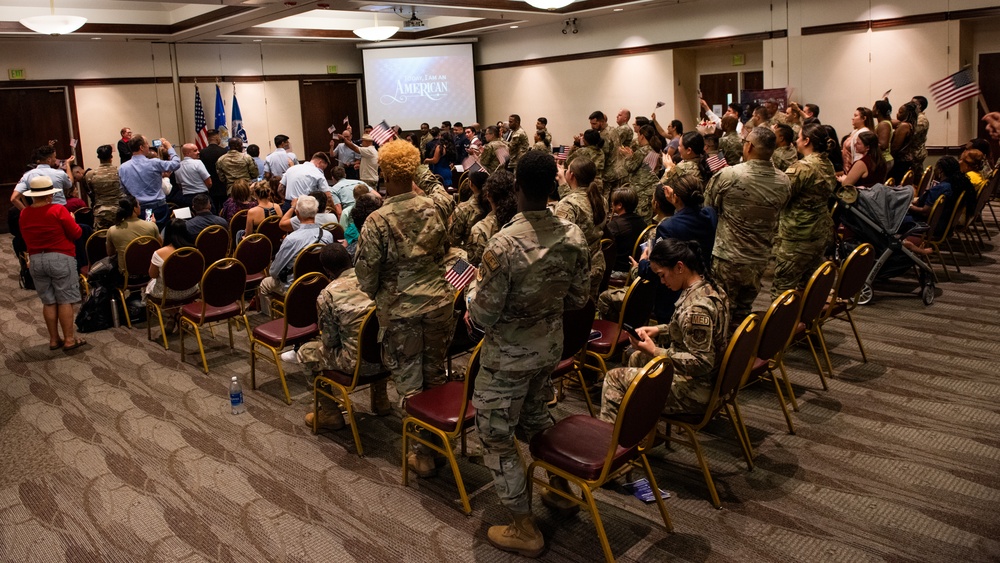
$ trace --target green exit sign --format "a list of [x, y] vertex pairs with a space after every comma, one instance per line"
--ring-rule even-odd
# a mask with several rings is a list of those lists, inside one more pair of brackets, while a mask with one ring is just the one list
[[741, 66], [746, 64], [745, 54], [732, 54], [732, 66]]
[[327, 65], [326, 70], [327, 74], [337, 74], [338, 72], [337, 65]]
[[26, 74], [25, 69], [8, 69], [8, 74], [9, 80], [26, 80]]

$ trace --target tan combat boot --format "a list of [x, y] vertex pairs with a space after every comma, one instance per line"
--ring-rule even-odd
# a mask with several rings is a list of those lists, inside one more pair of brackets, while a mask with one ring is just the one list
[[[580, 505], [550, 490], [546, 489], [540, 493], [541, 501], [546, 507], [554, 511], [567, 515], [576, 514], [580, 509]], [[549, 484], [554, 488], [573, 496], [573, 492], [565, 478], [550, 474], [549, 477]]]
[[[318, 427], [334, 430], [342, 429], [345, 425], [345, 419], [338, 407], [333, 409], [320, 409], [319, 414]], [[313, 427], [315, 414], [310, 412], [305, 415], [305, 423], [311, 428]]]
[[392, 405], [389, 400], [387, 393], [387, 387], [388, 379], [373, 383], [370, 387], [371, 410], [378, 416], [385, 416], [391, 413], [393, 409]]
[[426, 478], [433, 477], [436, 473], [436, 467], [433, 456], [426, 453], [411, 451], [407, 455], [407, 463], [409, 470], [416, 474], [419, 478]]
[[515, 514], [513, 523], [507, 526], [491, 526], [488, 531], [488, 540], [495, 547], [504, 551], [513, 552], [525, 557], [536, 558], [540, 556], [544, 550], [544, 539], [541, 532], [536, 525], [531, 513]]

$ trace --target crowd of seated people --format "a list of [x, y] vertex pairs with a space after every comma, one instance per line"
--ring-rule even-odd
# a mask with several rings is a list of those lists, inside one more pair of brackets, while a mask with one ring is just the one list
[[[162, 244], [149, 263], [148, 298], [163, 297], [162, 265], [175, 250], [194, 245], [199, 233], [211, 225], [227, 227], [237, 214], [246, 210], [246, 227], [234, 233], [233, 247], [275, 215], [284, 234], [257, 295], [263, 312], [290, 287], [295, 259], [308, 245], [324, 244], [319, 260], [330, 282], [319, 298], [319, 339], [283, 353], [282, 361], [301, 365], [309, 375], [327, 369], [352, 370], [358, 354], [357, 332], [364, 315], [374, 307], [382, 329], [382, 357], [403, 407], [409, 397], [445, 382], [444, 355], [453, 334], [456, 290], [445, 281], [445, 271], [461, 259], [479, 270], [468, 291], [470, 318], [486, 331], [481, 385], [496, 390], [498, 402], [549, 365], [550, 355], [560, 347], [563, 306], [524, 308], [553, 291], [565, 293], [565, 307], [572, 308], [593, 299], [602, 318], [617, 321], [628, 282], [638, 278], [653, 284], [652, 324], [638, 328], [625, 366], [610, 370], [604, 379], [601, 417], [612, 422], [625, 391], [651, 357], [668, 356], [674, 366], [674, 386], [663, 412], [696, 412], [704, 408], [732, 329], [750, 312], [767, 261], [776, 258], [774, 291], [803, 288], [814, 267], [828, 256], [834, 233], [828, 209], [838, 185], [868, 188], [908, 174], [918, 183], [926, 153], [926, 100], [919, 96], [902, 104], [893, 120], [888, 99], [854, 111], [852, 132], [841, 140], [831, 126], [820, 124], [818, 106], [790, 104], [786, 113], [770, 102], [755, 108], [746, 122], [737, 103], [719, 118], [704, 104], [708, 126], [687, 130], [675, 119], [664, 130], [654, 116], [628, 124], [630, 113], [623, 109], [614, 128], [598, 110], [565, 151], [552, 144], [545, 118], [538, 118], [532, 146], [516, 115], [496, 126], [430, 126], [377, 147], [367, 131], [359, 146], [349, 139], [300, 163], [284, 135], [275, 138], [277, 149], [265, 159], [231, 148], [229, 161], [259, 170], [258, 177], [236, 178], [223, 160], [222, 171], [189, 197], [191, 218], [162, 220], [145, 211], [161, 204], [147, 189], [178, 162], [169, 143], [153, 150], [141, 135], [132, 138], [133, 158], [159, 160], [138, 198], [129, 182], [119, 186], [117, 208], [108, 205], [110, 146], [100, 147], [101, 177], [73, 168], [69, 157], [60, 170], [51, 147], [38, 149], [11, 202], [26, 206], [33, 177], [52, 178], [54, 205], [100, 208], [101, 226], [108, 224], [107, 249], [123, 269], [125, 249], [135, 239], [147, 235]], [[960, 193], [970, 213], [993, 167], [987, 142], [972, 140], [960, 157], [940, 157], [926, 190], [913, 196], [911, 220], [924, 219], [939, 196], [952, 208]], [[488, 534], [497, 547], [527, 555], [539, 553], [540, 533], [523, 511], [523, 491], [506, 466], [492, 467], [500, 496], [515, 515], [513, 524]], [[495, 433], [499, 424], [517, 424], [517, 411], [496, 408], [479, 392], [485, 418], [477, 421], [488, 448], [507, 456], [506, 437]], [[418, 446], [406, 456], [411, 470], [427, 478], [435, 473], [434, 458]], [[324, 405], [305, 420], [336, 430], [345, 420], [336, 405]], [[384, 381], [372, 389], [371, 409], [382, 416], [392, 411]], [[546, 390], [530, 384], [516, 400], [532, 404]], [[615, 247], [616, 261], [604, 264], [604, 238]], [[602, 292], [605, 268], [618, 285]], [[181, 299], [200, 291], [196, 285], [175, 296]], [[338, 241], [325, 225], [343, 229]], [[102, 189], [92, 195], [87, 177]], [[471, 174], [455, 169], [472, 163]], [[186, 161], [199, 152], [185, 149]], [[218, 162], [205, 162], [209, 174]]]

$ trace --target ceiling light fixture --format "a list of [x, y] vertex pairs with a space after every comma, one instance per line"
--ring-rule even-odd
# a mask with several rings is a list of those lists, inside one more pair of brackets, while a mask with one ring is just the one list
[[375, 13], [375, 25], [373, 26], [361, 28], [353, 30], [353, 33], [364, 40], [373, 41], [381, 41], [390, 38], [399, 30], [399, 26], [379, 26], [378, 23], [377, 13]]
[[567, 6], [575, 0], [523, 0], [527, 3], [535, 8], [547, 10], [556, 10]]
[[55, 14], [54, 4], [54, 0], [50, 0], [50, 15], [35, 16], [24, 18], [20, 20], [21, 25], [37, 33], [51, 35], [60, 35], [72, 33], [84, 25], [88, 19], [77, 16], [61, 16]]

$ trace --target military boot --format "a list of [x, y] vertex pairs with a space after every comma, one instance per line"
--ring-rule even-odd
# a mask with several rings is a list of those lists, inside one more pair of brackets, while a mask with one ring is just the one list
[[513, 552], [525, 557], [536, 558], [540, 556], [544, 550], [544, 539], [541, 532], [536, 525], [531, 513], [515, 514], [513, 523], [506, 526], [491, 526], [488, 531], [488, 540], [495, 547], [504, 551]]
[[392, 405], [389, 400], [387, 393], [387, 379], [373, 383], [370, 387], [371, 410], [378, 416], [384, 416], [390, 414], [393, 409]]
[[[339, 408], [332, 409], [320, 409], [319, 414], [318, 427], [334, 430], [342, 429], [345, 425], [345, 420]], [[305, 423], [311, 428], [313, 427], [315, 414], [310, 412], [305, 415]]]
[[[564, 514], [569, 515], [577, 513], [580, 509], [580, 505], [575, 502], [561, 496], [551, 490], [545, 489], [540, 494], [543, 505], [552, 510]], [[565, 478], [550, 474], [549, 479], [550, 486], [573, 496], [573, 492]]]
[[436, 465], [433, 456], [426, 453], [414, 451], [410, 451], [407, 455], [407, 465], [410, 471], [414, 472], [418, 477], [423, 478], [433, 477], [436, 473]]

